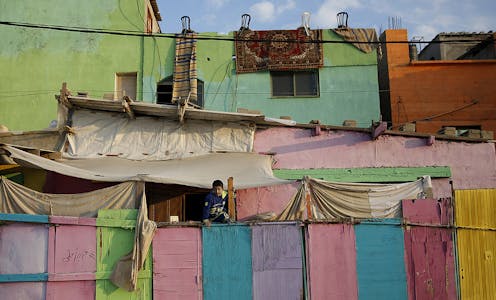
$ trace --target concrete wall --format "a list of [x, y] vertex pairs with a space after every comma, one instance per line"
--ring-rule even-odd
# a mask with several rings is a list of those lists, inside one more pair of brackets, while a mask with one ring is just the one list
[[[481, 126], [482, 130], [496, 131], [496, 103], [494, 99], [494, 86], [496, 82], [496, 60], [429, 61], [419, 61], [410, 63], [407, 43], [387, 44], [387, 60], [380, 63], [388, 63], [388, 74], [379, 74], [389, 78], [389, 90], [391, 117], [392, 125], [397, 126], [402, 123], [416, 121], [416, 128], [418, 132], [436, 133], [442, 126]], [[380, 40], [391, 41], [407, 41], [407, 30], [386, 30]], [[478, 103], [455, 112], [449, 113], [455, 109], [469, 105], [472, 101], [477, 99]], [[432, 117], [440, 114], [444, 114], [438, 117]]]
[[[445, 141], [437, 141], [431, 146], [426, 146], [426, 140], [421, 138], [393, 136], [381, 136], [376, 140], [371, 140], [370, 135], [366, 133], [345, 131], [325, 131], [319, 136], [311, 136], [311, 130], [307, 129], [287, 128], [273, 128], [257, 131], [254, 146], [255, 152], [275, 152], [273, 169], [291, 169], [391, 167], [447, 166], [451, 168], [452, 178], [452, 188], [448, 178], [433, 180], [433, 186], [434, 198], [451, 197], [452, 189], [471, 189], [492, 188], [496, 187], [496, 159], [494, 143], [469, 143]], [[278, 186], [241, 190], [237, 192], [239, 218], [269, 211], [280, 213], [297, 189], [297, 183]]]
[[[263, 71], [254, 73], [236, 74], [234, 56], [234, 41], [225, 41], [199, 40], [197, 48], [197, 64], [199, 79], [204, 80], [205, 92], [205, 109], [223, 111], [235, 111], [239, 108], [258, 110], [270, 117], [290, 116], [298, 122], [307, 123], [311, 120], [317, 119], [326, 124], [342, 125], [343, 120], [353, 119], [358, 121], [358, 126], [368, 127], [372, 120], [379, 120], [379, 104], [376, 51], [366, 54], [349, 44], [333, 43], [324, 44], [324, 67], [319, 70], [320, 86], [320, 97], [292, 98], [271, 98], [271, 80], [269, 71]], [[323, 40], [338, 41], [342, 39], [330, 30], [323, 30]], [[222, 36], [214, 33], [200, 33], [202, 35], [232, 38], [232, 34]], [[171, 69], [167, 76], [173, 75]]]
[[[58, 94], [63, 81], [68, 82], [68, 87], [73, 91], [87, 91], [91, 96], [101, 98], [104, 93], [113, 93], [116, 72], [137, 72], [137, 99], [149, 102], [155, 101], [156, 84], [166, 72], [171, 72], [173, 60], [169, 60], [174, 54], [174, 39], [139, 37], [60, 31], [32, 28], [26, 28], [1, 25], [0, 64], [2, 71], [0, 75], [0, 124], [6, 125], [10, 130], [30, 130], [47, 128], [51, 120], [56, 119], [56, 102], [53, 95]], [[19, 0], [21, 1], [3, 1], [0, 5], [0, 20], [5, 21], [115, 30], [144, 31], [144, 14], [146, 1], [124, 0], [116, 0], [100, 1], [96, 0], [80, 1], [71, 0], [62, 2], [54, 0], [40, 1]]]

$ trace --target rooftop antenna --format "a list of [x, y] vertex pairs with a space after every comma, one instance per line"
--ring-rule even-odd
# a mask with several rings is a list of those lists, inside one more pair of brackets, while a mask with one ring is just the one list
[[305, 31], [307, 36], [310, 36], [310, 16], [311, 16], [310, 12], [303, 12], [302, 17], [302, 27], [303, 27]]
[[190, 17], [188, 16], [183, 16], [182, 18], [181, 16], [182, 30], [182, 34], [191, 33], [193, 32], [190, 27]]
[[336, 16], [337, 18], [338, 28], [347, 28], [348, 26], [348, 13], [346, 12], [339, 12]]
[[251, 22], [251, 16], [248, 14], [243, 14], [241, 17], [241, 26], [238, 32], [239, 35], [243, 33], [243, 31], [248, 30], [249, 30], [250, 20]]

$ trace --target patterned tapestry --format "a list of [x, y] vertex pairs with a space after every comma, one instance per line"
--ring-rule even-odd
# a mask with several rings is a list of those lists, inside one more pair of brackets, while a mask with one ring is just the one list
[[321, 30], [310, 30], [310, 34], [308, 37], [303, 27], [296, 30], [281, 30], [259, 31], [245, 30], [240, 33], [235, 34], [236, 41], [235, 45], [236, 55], [236, 69], [237, 73], [243, 73], [254, 72], [262, 70], [284, 70], [305, 69], [318, 68], [323, 66], [323, 55], [321, 39], [322, 35]]

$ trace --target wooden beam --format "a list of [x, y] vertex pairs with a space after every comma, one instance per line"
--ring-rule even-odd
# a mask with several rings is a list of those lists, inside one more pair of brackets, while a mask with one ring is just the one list
[[236, 210], [234, 198], [234, 192], [233, 181], [233, 177], [229, 177], [228, 180], [228, 213], [231, 220], [236, 221]]
[[130, 103], [134, 102], [127, 96], [123, 96], [122, 103], [123, 108], [124, 110], [127, 114], [130, 119], [135, 119], [135, 115], [134, 112], [130, 106]]

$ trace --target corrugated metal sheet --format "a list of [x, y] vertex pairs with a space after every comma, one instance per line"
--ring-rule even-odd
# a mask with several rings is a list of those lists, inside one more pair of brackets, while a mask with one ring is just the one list
[[461, 299], [465, 299], [484, 300], [495, 299], [496, 295], [496, 261], [495, 257], [496, 253], [496, 231], [488, 231], [464, 229], [459, 229], [457, 232], [457, 245], [459, 264], [460, 287]]
[[456, 223], [457, 226], [464, 226], [482, 228], [489, 228], [496, 229], [496, 219], [495, 215], [496, 209], [496, 189], [482, 189], [478, 190], [455, 190], [455, 201]]
[[301, 227], [296, 224], [287, 225], [279, 224], [261, 224], [252, 227], [252, 246], [253, 288], [253, 299], [302, 299], [303, 295], [302, 246], [302, 234]]
[[355, 226], [357, 261], [358, 293], [360, 299], [390, 299], [394, 300], [407, 299], [407, 287], [404, 260], [404, 241], [403, 232], [399, 220], [384, 219], [371, 222], [364, 222]]
[[455, 191], [455, 208], [456, 216], [455, 221], [458, 227], [467, 227], [472, 229], [457, 228], [457, 245], [459, 269], [460, 293], [462, 299], [494, 299], [496, 292], [496, 261], [494, 257], [496, 254], [496, 230], [496, 189], [483, 189], [479, 190], [459, 190]]
[[[128, 292], [119, 288], [110, 282], [109, 278], [115, 264], [121, 257], [129, 253], [133, 249], [134, 235], [134, 230], [127, 227], [135, 223], [137, 210], [124, 210], [100, 210], [97, 219], [97, 259], [97, 268], [96, 299], [114, 300], [129, 299], [152, 299], [152, 276], [151, 272], [152, 266], [151, 251], [150, 251], [143, 270], [139, 272], [137, 288], [134, 292]], [[127, 228], [120, 228], [124, 226]]]
[[450, 198], [437, 200], [428, 199], [402, 200], [402, 212], [404, 220], [408, 223], [421, 224], [444, 225], [449, 225], [452, 218], [452, 204]]
[[175, 299], [179, 300], [196, 299], [202, 299], [202, 285], [201, 278], [202, 272], [201, 268], [202, 260], [201, 231], [199, 228], [169, 228], [161, 228], [157, 229], [153, 242], [153, 299]]
[[431, 299], [435, 300], [450, 299], [456, 299], [457, 296], [455, 276], [455, 265], [452, 232], [451, 229], [434, 228], [424, 227], [407, 227], [404, 233], [408, 286], [408, 291], [409, 299]]
[[203, 239], [202, 243], [203, 247], [203, 282], [204, 298], [208, 300], [212, 299], [216, 300], [221, 299], [252, 299], [252, 275], [251, 234], [249, 226], [237, 225], [217, 225], [215, 224], [209, 227], [202, 227], [202, 233]]
[[355, 239], [355, 233], [352, 225], [344, 224], [309, 224], [306, 236], [307, 262], [307, 268], [310, 299], [358, 299]]
[[[49, 233], [49, 251], [48, 259], [49, 281], [47, 285], [47, 299], [53, 300], [58, 299], [62, 300], [67, 299], [76, 300], [95, 299], [95, 293], [96, 251], [96, 226], [63, 225], [51, 227]], [[53, 221], [80, 223], [74, 218], [56, 217]], [[81, 221], [83, 223], [87, 221], [86, 219]]]

